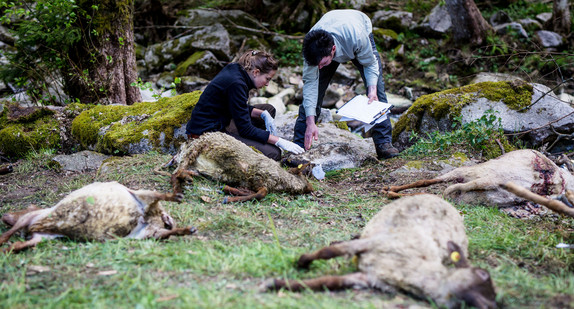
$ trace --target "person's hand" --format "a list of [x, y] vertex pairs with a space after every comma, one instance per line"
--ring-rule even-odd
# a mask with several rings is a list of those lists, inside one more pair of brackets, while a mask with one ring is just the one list
[[368, 104], [370, 104], [374, 101], [378, 101], [377, 90], [377, 86], [375, 85], [371, 85], [373, 86], [368, 86], [367, 92], [367, 96], [369, 99]]
[[270, 134], [275, 135], [276, 135], [276, 127], [274, 123], [274, 119], [270, 114], [268, 111], [263, 111], [261, 114], [261, 118], [263, 119], [265, 123], [266, 129]]
[[282, 138], [279, 138], [275, 145], [280, 148], [286, 151], [296, 154], [300, 154], [304, 152], [303, 148], [302, 148], [298, 145]]
[[304, 142], [305, 150], [309, 150], [312, 146], [313, 138], [316, 142], [318, 139], [318, 129], [315, 123], [311, 123], [310, 125], [308, 122], [305, 134], [305, 138]]

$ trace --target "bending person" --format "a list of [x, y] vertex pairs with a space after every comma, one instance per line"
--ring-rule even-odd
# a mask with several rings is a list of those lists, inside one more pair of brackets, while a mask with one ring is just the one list
[[[374, 40], [370, 18], [362, 12], [354, 10], [335, 10], [327, 13], [316, 23], [306, 35], [303, 42], [303, 56], [305, 60], [303, 71], [303, 102], [299, 110], [299, 115], [294, 130], [294, 142], [307, 150], [311, 147], [313, 140], [318, 140], [318, 131], [316, 122], [320, 114], [323, 100], [326, 90], [340, 63], [351, 61], [359, 71], [367, 89], [369, 103], [375, 100], [387, 103], [382, 74], [382, 64]], [[392, 127], [389, 118], [374, 126], [371, 130], [376, 152], [379, 159], [387, 159], [398, 155], [398, 150], [392, 146]]]
[[274, 123], [275, 109], [271, 104], [261, 104], [253, 106], [248, 105], [249, 90], [258, 89], [268, 85], [278, 69], [278, 64], [271, 54], [261, 51], [248, 51], [241, 56], [238, 61], [228, 64], [208, 85], [201, 95], [186, 126], [186, 132], [189, 138], [196, 138], [206, 132], [213, 132], [218, 131], [227, 133], [249, 146], [253, 146], [269, 158], [278, 161], [281, 157], [281, 149], [298, 154], [305, 152], [302, 148], [291, 142], [274, 135], [275, 127]]

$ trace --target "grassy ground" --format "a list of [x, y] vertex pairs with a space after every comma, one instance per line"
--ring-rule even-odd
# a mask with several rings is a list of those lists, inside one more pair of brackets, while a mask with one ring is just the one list
[[[400, 308], [433, 306], [427, 302], [400, 293], [391, 295], [373, 291], [356, 291], [312, 293], [261, 293], [258, 286], [266, 279], [280, 277], [303, 279], [326, 274], [344, 274], [356, 269], [352, 261], [342, 258], [314, 263], [309, 271], [296, 270], [294, 262], [300, 254], [317, 249], [337, 240], [345, 240], [358, 233], [368, 220], [389, 201], [379, 195], [378, 188], [386, 183], [400, 184], [411, 180], [388, 174], [407, 161], [400, 157], [361, 168], [330, 173], [325, 181], [313, 183], [316, 189], [313, 194], [300, 196], [271, 194], [262, 201], [230, 205], [222, 203], [221, 185], [205, 179], [198, 179], [186, 189], [184, 203], [164, 203], [179, 226], [192, 225], [199, 229], [198, 235], [170, 239], [166, 241], [147, 240], [141, 241], [121, 239], [104, 243], [82, 243], [64, 240], [44, 241], [35, 248], [18, 254], [0, 255], [0, 308], [339, 308]], [[560, 242], [573, 243], [574, 220], [552, 215], [526, 220], [511, 218], [493, 207], [457, 205], [463, 215], [470, 243], [469, 251], [471, 263], [489, 270], [497, 288], [499, 303], [505, 308], [572, 308], [574, 301], [574, 250], [554, 248]], [[119, 158], [104, 171], [78, 174], [53, 171], [46, 166], [51, 154], [39, 154], [16, 163], [14, 173], [0, 176], [0, 214], [34, 204], [43, 207], [50, 207], [71, 191], [94, 181], [118, 181], [134, 189], [152, 189], [169, 192], [169, 179], [156, 175], [151, 170], [169, 159], [167, 155], [149, 154]], [[439, 193], [441, 188], [432, 188], [430, 192]]]

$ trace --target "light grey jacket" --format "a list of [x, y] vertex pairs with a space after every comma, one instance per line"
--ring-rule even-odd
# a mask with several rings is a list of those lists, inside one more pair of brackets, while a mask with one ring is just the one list
[[[334, 10], [325, 14], [311, 29], [311, 31], [320, 29], [329, 32], [333, 36], [336, 49], [335, 55], [333, 61], [343, 63], [355, 58], [364, 68], [367, 86], [376, 85], [379, 77], [379, 69], [378, 62], [373, 52], [369, 37], [372, 32], [372, 23], [369, 17], [360, 11], [354, 10]], [[305, 62], [303, 69], [303, 105], [305, 109], [306, 116], [316, 116], [316, 108], [318, 96], [319, 82], [319, 71], [318, 66], [310, 66]]]

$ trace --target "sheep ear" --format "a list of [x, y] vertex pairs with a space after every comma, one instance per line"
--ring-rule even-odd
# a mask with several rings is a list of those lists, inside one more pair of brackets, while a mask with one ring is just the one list
[[452, 241], [448, 241], [447, 246], [449, 253], [450, 260], [454, 263], [455, 267], [460, 268], [465, 268], [470, 267], [470, 265], [463, 252], [463, 251], [458, 244], [457, 244]]

